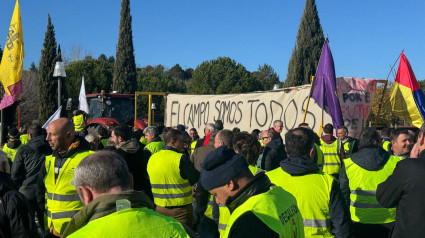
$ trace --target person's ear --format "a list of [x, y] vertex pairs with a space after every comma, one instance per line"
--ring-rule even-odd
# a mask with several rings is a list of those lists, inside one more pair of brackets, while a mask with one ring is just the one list
[[419, 133], [418, 141], [420, 146], [422, 146], [425, 142], [425, 138], [424, 133], [420, 132]]
[[92, 201], [94, 196], [93, 197], [93, 193], [91, 189], [87, 187], [80, 186], [77, 188], [81, 191], [81, 195], [80, 197], [83, 203], [84, 204], [86, 205]]
[[315, 147], [312, 147], [310, 150], [309, 154], [310, 158], [310, 160], [313, 160], [315, 156]]
[[230, 181], [226, 183], [226, 187], [231, 191], [234, 191], [239, 189], [239, 186], [233, 179], [231, 180]]

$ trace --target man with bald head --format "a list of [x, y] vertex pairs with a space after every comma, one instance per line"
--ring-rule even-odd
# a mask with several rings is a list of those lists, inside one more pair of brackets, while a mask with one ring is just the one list
[[[90, 145], [83, 138], [76, 136], [73, 122], [66, 118], [59, 118], [51, 123], [47, 129], [47, 135], [46, 139], [53, 151], [52, 155], [46, 156], [45, 161], [40, 171], [38, 180], [37, 197], [38, 205], [41, 210], [46, 210], [47, 218], [47, 222], [44, 227], [48, 232], [45, 237], [59, 237], [64, 231], [72, 216], [84, 207], [80, 200], [75, 187], [70, 183], [74, 178], [74, 172], [79, 163], [87, 156], [93, 153], [90, 149]], [[47, 193], [47, 201], [45, 204], [45, 193]]]

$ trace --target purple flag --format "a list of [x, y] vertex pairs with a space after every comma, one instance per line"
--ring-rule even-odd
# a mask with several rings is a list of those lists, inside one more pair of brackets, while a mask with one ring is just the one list
[[336, 81], [334, 63], [331, 51], [330, 51], [327, 38], [323, 47], [316, 74], [313, 84], [312, 89], [311, 96], [321, 108], [327, 112], [332, 118], [333, 125], [336, 130], [339, 126], [343, 126], [344, 124], [343, 118], [339, 101], [336, 91]]

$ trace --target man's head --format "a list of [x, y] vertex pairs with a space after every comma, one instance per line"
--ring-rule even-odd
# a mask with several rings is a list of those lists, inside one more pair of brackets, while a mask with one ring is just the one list
[[385, 127], [381, 129], [381, 136], [385, 138], [389, 139], [391, 135], [391, 129], [387, 127]]
[[195, 128], [191, 128], [189, 131], [189, 136], [190, 136], [192, 140], [197, 140], [199, 138], [197, 130]]
[[209, 134], [215, 130], [215, 127], [213, 123], [209, 123], [205, 126], [204, 131], [205, 136]]
[[216, 120], [214, 124], [216, 130], [223, 130], [224, 128], [222, 120]]
[[165, 145], [171, 147], [175, 149], [179, 152], [183, 152], [184, 150], [184, 139], [181, 131], [174, 129], [170, 129], [164, 136], [164, 141]]
[[259, 156], [261, 153], [261, 146], [258, 140], [258, 138], [246, 132], [241, 132], [243, 133], [238, 133], [234, 135], [233, 142], [233, 149], [234, 149], [236, 153], [243, 155], [247, 160], [248, 164], [253, 165], [255, 165]]
[[109, 134], [108, 130], [104, 127], [103, 126], [99, 126], [97, 132], [100, 140], [101, 139], [105, 139], [109, 138]]
[[298, 127], [307, 128], [308, 129], [312, 129], [310, 128], [308, 123], [300, 123]]
[[391, 132], [390, 141], [391, 139], [392, 149], [394, 154], [400, 156], [408, 154], [411, 148], [410, 145], [410, 135], [408, 131], [408, 130], [401, 128], [397, 128]]
[[8, 137], [11, 139], [18, 139], [20, 138], [20, 134], [19, 130], [15, 127], [13, 127], [9, 129], [8, 133]]
[[273, 128], [277, 133], [281, 133], [283, 129], [283, 122], [280, 120], [275, 120], [273, 124]]
[[300, 128], [293, 129], [289, 131], [285, 134], [286, 150], [289, 157], [301, 157], [310, 160], [314, 159], [314, 132], [310, 129], [299, 127]]
[[61, 153], [68, 151], [69, 146], [71, 145], [75, 137], [75, 131], [73, 122], [66, 118], [59, 118], [51, 123], [48, 127], [47, 130], [47, 135], [46, 139], [53, 150], [58, 152]]
[[223, 145], [228, 146], [226, 147], [231, 148], [233, 147], [232, 140], [233, 142], [233, 137], [234, 135], [232, 131], [226, 129], [224, 130], [218, 131], [215, 138], [215, 142], [214, 144], [215, 148], [217, 148]]
[[328, 135], [332, 135], [333, 133], [334, 128], [332, 124], [329, 123], [327, 124], [323, 127], [323, 134]]
[[359, 149], [367, 147], [374, 147], [381, 146], [382, 140], [380, 135], [375, 129], [370, 127], [365, 127], [361, 132], [358, 139], [358, 147]]
[[126, 125], [120, 125], [113, 128], [112, 131], [110, 139], [112, 141], [116, 144], [114, 145], [118, 145], [123, 142], [128, 141], [131, 139], [132, 131], [131, 127], [130, 127]]
[[43, 131], [41, 126], [38, 124], [35, 124], [31, 125], [28, 129], [28, 138], [31, 139], [38, 136], [42, 135]]
[[139, 128], [137, 129], [132, 132], [131, 139], [136, 139], [134, 140], [139, 141], [141, 138], [143, 134], [143, 131]]
[[231, 196], [233, 196], [239, 191], [254, 177], [248, 168], [248, 164], [245, 158], [241, 155], [235, 153], [234, 150], [225, 146], [221, 146], [208, 154], [205, 158], [204, 163], [202, 163], [202, 173], [200, 181], [203, 187], [216, 197], [216, 202], [220, 204], [225, 204], [226, 200]]
[[144, 134], [145, 138], [149, 144], [155, 137], [156, 139], [159, 135], [159, 132], [157, 128], [154, 126], [150, 126], [144, 129]]
[[274, 139], [278, 139], [280, 135], [279, 134], [279, 133], [273, 130], [266, 130], [262, 132], [261, 137], [260, 137], [263, 143], [264, 147], [265, 147]]
[[123, 158], [114, 152], [108, 151], [100, 151], [86, 157], [86, 158], [81, 161], [75, 170], [74, 177], [74, 183], [77, 190], [83, 203], [86, 205], [98, 197], [108, 194], [116, 194], [127, 190], [132, 189], [132, 178], [130, 174], [126, 163]]
[[342, 141], [344, 141], [348, 136], [348, 128], [344, 126], [340, 126], [337, 131], [337, 138]]

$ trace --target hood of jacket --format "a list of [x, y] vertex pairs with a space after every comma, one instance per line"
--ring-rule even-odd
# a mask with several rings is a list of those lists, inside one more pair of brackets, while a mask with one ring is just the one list
[[20, 140], [19, 139], [15, 139], [15, 140], [8, 142], [7, 145], [8, 148], [13, 149], [17, 148], [22, 144]]
[[2, 172], [0, 172], [0, 197], [3, 197], [3, 195], [12, 190], [17, 190], [17, 188], [13, 181], [11, 179], [9, 174]]
[[140, 148], [140, 146], [138, 142], [134, 139], [128, 141], [122, 142], [118, 145], [116, 147], [117, 149], [121, 149], [127, 153], [131, 153], [132, 154], [136, 153]]
[[267, 176], [266, 176], [264, 171], [255, 176], [248, 184], [237, 193], [233, 196], [229, 197], [226, 201], [226, 205], [229, 209], [230, 213], [232, 213], [235, 209], [241, 205], [251, 197], [255, 195], [260, 194], [266, 192], [271, 188], [272, 184]]
[[64, 233], [62, 237], [66, 237], [73, 233], [84, 226], [91, 221], [108, 215], [113, 213], [117, 211], [116, 205], [116, 201], [124, 199], [129, 201], [131, 204], [131, 208], [140, 208], [145, 207], [150, 209], [154, 209], [154, 204], [145, 193], [140, 191], [129, 190], [118, 194], [111, 194], [103, 195], [95, 199], [85, 206], [77, 213], [73, 216]]
[[321, 138], [326, 144], [331, 144], [337, 139], [332, 135], [322, 135]]
[[351, 159], [352, 161], [364, 169], [368, 170], [369, 171], [375, 171], [383, 167], [387, 162], [390, 156], [382, 147], [374, 146], [372, 147], [366, 147], [362, 148], [357, 152], [352, 154]]
[[280, 138], [277, 138], [273, 139], [265, 146], [270, 148], [272, 149], [276, 149], [280, 146], [283, 145], [282, 140], [281, 142]]
[[46, 141], [44, 136], [42, 135], [35, 137], [28, 141], [27, 146], [28, 146], [33, 150], [40, 154], [46, 153], [50, 154], [52, 151], [51, 147], [50, 147], [48, 142]]
[[317, 165], [310, 161], [304, 158], [298, 157], [288, 157], [287, 159], [283, 160], [280, 164], [281, 169], [287, 173], [291, 175], [304, 175], [308, 174], [317, 173], [319, 172], [319, 168]]

